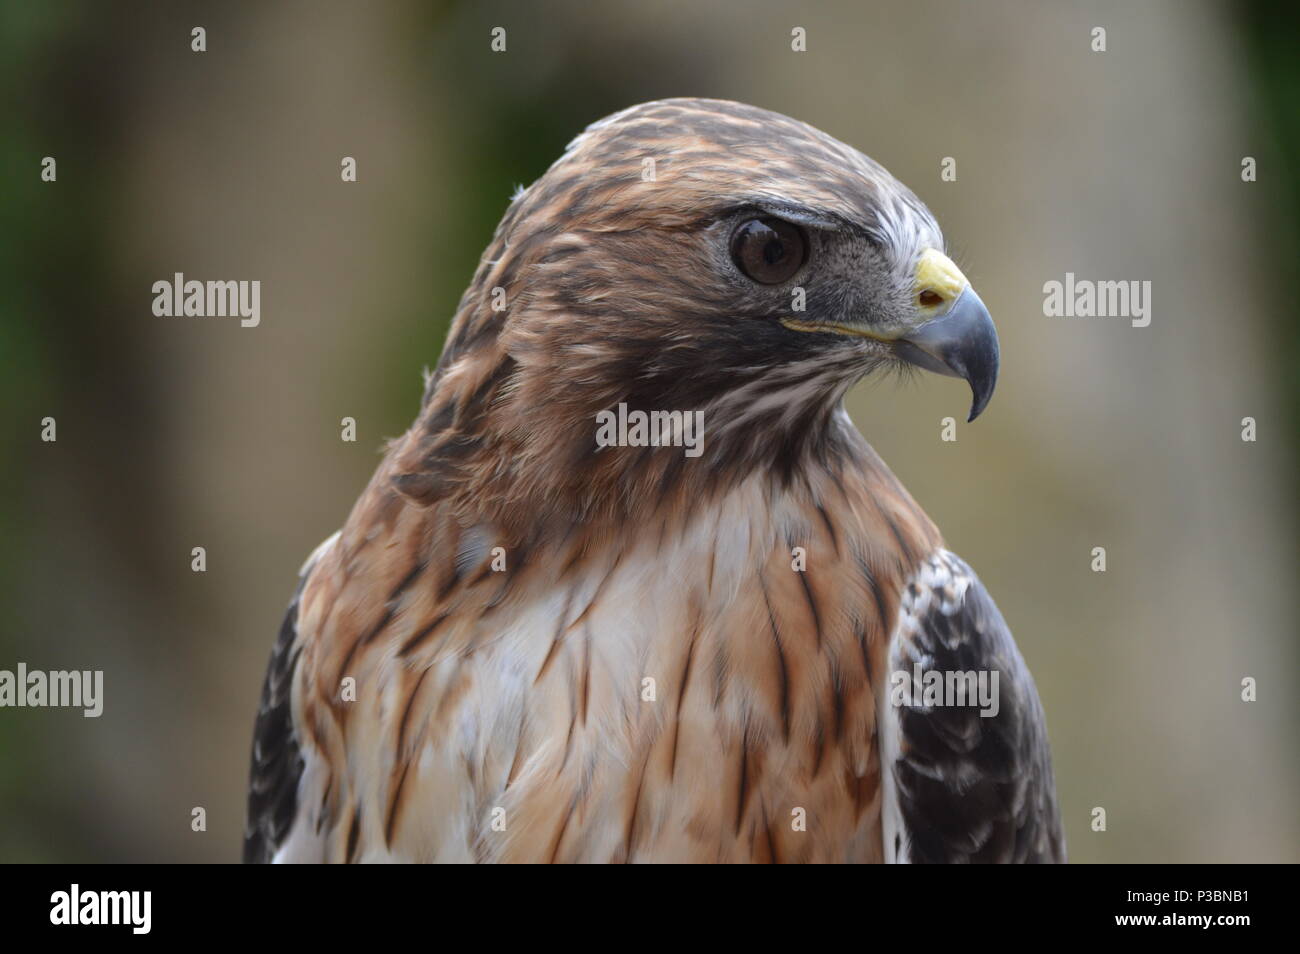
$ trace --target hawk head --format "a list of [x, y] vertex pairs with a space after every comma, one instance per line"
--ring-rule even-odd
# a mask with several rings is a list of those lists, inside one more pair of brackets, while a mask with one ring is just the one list
[[429, 384], [417, 450], [408, 450], [404, 490], [413, 496], [446, 494], [447, 479], [429, 480], [430, 472], [450, 472], [481, 496], [491, 496], [487, 474], [469, 475], [489, 445], [495, 455], [495, 492], [548, 500], [585, 511], [665, 488], [688, 471], [679, 450], [596, 447], [594, 415], [620, 405], [647, 411], [703, 411], [706, 431], [700, 479], [709, 484], [771, 464], [788, 479], [809, 456], [831, 457], [845, 437], [833, 414], [850, 385], [875, 370], [909, 364], [966, 379], [973, 392], [970, 420], [985, 409], [998, 376], [998, 341], [989, 313], [945, 249], [939, 226], [921, 201], [873, 160], [804, 123], [762, 109], [723, 100], [677, 99], [638, 105], [589, 126], [539, 180], [515, 197], [464, 298], [437, 373]]

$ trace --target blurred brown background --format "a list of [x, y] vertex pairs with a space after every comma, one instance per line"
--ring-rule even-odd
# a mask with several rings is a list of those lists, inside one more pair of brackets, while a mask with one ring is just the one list
[[[585, 124], [634, 102], [680, 94], [745, 100], [811, 122], [882, 162], [930, 204], [1000, 327], [1004, 374], [991, 409], [954, 444], [938, 440], [941, 416], [965, 417], [965, 385], [929, 375], [906, 387], [866, 382], [849, 399], [855, 421], [991, 588], [1035, 673], [1047, 712], [1073, 861], [1295, 861], [1300, 859], [1296, 628], [1297, 240], [1297, 13], [1285, 4], [781, 3], [118, 3], [2, 1], [0, 5], [0, 482], [0, 669], [104, 669], [106, 712], [95, 721], [68, 710], [0, 709], [0, 861], [235, 860], [240, 844], [250, 731], [266, 659], [302, 558], [339, 525], [376, 464], [383, 439], [406, 428], [456, 302], [515, 185], [532, 182]], [[1081, 278], [1152, 281], [1153, 323], [1045, 319], [1042, 286], [1070, 270]], [[262, 323], [153, 317], [151, 284], [179, 270], [196, 279], [261, 279]], [[41, 157], [57, 158], [58, 183], [39, 182]], [[1108, 573], [1090, 572], [1091, 547], [1107, 547]], [[1242, 677], [1259, 679], [1259, 702], [1240, 702]], [[340, 182], [341, 157], [357, 158], [359, 182]], [[38, 439], [43, 416], [58, 418], [58, 443]], [[1257, 157], [1259, 182], [1240, 181], [1242, 156]], [[339, 440], [341, 417], [357, 418], [358, 443]], [[190, 549], [207, 547], [208, 572], [190, 572]], [[192, 807], [208, 809], [208, 832], [190, 832]], [[191, 27], [207, 29], [207, 53], [190, 52]], [[488, 49], [492, 27], [507, 28], [507, 53]], [[1093, 806], [1107, 809], [1108, 832], [1088, 830]], [[1242, 417], [1258, 419], [1259, 441], [1241, 442]], [[790, 51], [792, 27], [807, 28], [808, 52]], [[1090, 51], [1092, 27], [1107, 28], [1107, 52]], [[939, 180], [944, 156], [957, 158], [958, 181]]]

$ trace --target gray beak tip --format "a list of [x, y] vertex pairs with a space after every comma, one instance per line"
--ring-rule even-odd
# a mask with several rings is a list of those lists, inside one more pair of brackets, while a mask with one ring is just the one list
[[973, 288], [967, 287], [957, 299], [947, 313], [928, 322], [901, 340], [902, 347], [898, 349], [899, 356], [923, 368], [967, 380], [972, 392], [972, 403], [967, 422], [974, 421], [989, 404], [997, 382], [1000, 360], [1000, 349], [996, 330], [986, 308]]
[[995, 333], [991, 340], [991, 353], [987, 352], [968, 367], [968, 373], [963, 375], [971, 388], [972, 402], [967, 423], [974, 421], [986, 408], [990, 402], [996, 386], [1000, 359], [997, 337]]

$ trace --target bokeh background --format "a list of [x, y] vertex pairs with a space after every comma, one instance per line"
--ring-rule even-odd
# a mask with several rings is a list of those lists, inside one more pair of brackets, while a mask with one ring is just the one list
[[[344, 517], [378, 461], [383, 439], [403, 432], [418, 407], [422, 366], [436, 363], [449, 316], [515, 186], [533, 181], [585, 124], [634, 102], [682, 94], [740, 99], [802, 118], [879, 159], [929, 203], [1000, 326], [1004, 373], [992, 408], [952, 444], [938, 440], [942, 416], [965, 417], [965, 385], [935, 377], [860, 386], [849, 398], [854, 420], [990, 586], [1034, 671], [1047, 711], [1073, 861], [1296, 861], [1300, 856], [1296, 624], [1298, 137], [1297, 5], [1280, 3], [748, 2], [494, 3], [0, 2], [0, 26], [0, 668], [104, 669], [107, 710], [97, 721], [70, 710], [0, 710], [0, 861], [229, 861], [238, 858], [251, 725], [267, 656], [301, 561]], [[153, 317], [151, 283], [179, 271], [193, 277], [262, 280], [262, 325]], [[1152, 281], [1153, 323], [1045, 319], [1042, 284], [1071, 271], [1082, 278]], [[359, 182], [340, 182], [341, 157], [358, 159]], [[58, 183], [39, 181], [41, 157], [57, 158]], [[208, 572], [190, 572], [190, 549], [207, 547]], [[191, 27], [206, 27], [208, 52], [190, 52]], [[1108, 572], [1090, 572], [1092, 547], [1107, 547]], [[44, 416], [58, 419], [58, 443], [39, 441]], [[1258, 182], [1241, 182], [1241, 157], [1257, 158]], [[358, 420], [358, 442], [340, 441], [341, 417]], [[492, 27], [507, 28], [507, 52], [489, 50]], [[792, 27], [807, 29], [808, 52], [791, 52]], [[191, 832], [192, 807], [207, 808], [208, 831]], [[1107, 52], [1091, 52], [1092, 27], [1107, 28]], [[1245, 676], [1258, 679], [1258, 702], [1240, 701]], [[1258, 442], [1240, 440], [1244, 416], [1258, 420]], [[1108, 831], [1089, 830], [1094, 806], [1107, 809]], [[957, 159], [958, 181], [940, 181], [945, 156]]]

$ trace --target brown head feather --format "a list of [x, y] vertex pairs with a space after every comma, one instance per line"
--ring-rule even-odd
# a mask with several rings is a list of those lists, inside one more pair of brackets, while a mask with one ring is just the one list
[[[829, 467], [862, 462], [860, 437], [832, 415], [848, 385], [885, 359], [870, 346], [831, 349], [778, 323], [789, 312], [790, 294], [756, 287], [737, 272], [727, 253], [727, 231], [740, 215], [769, 213], [834, 228], [845, 237], [830, 253], [843, 259], [843, 270], [809, 278], [805, 294], [839, 309], [862, 305], [852, 273], [866, 270], [882, 246], [910, 251], [943, 242], [933, 220], [919, 200], [875, 162], [803, 122], [731, 101], [680, 99], [640, 105], [593, 124], [538, 181], [515, 198], [459, 307], [439, 368], [430, 381], [420, 417], [394, 450], [391, 478], [399, 492], [423, 504], [448, 503], [466, 523], [487, 518], [503, 529], [629, 518], [665, 502], [683, 507], [703, 500], [763, 467], [780, 483], [795, 479], [810, 456]], [[629, 409], [706, 412], [704, 455], [686, 460], [679, 448], [597, 447], [595, 415], [624, 402]]]

